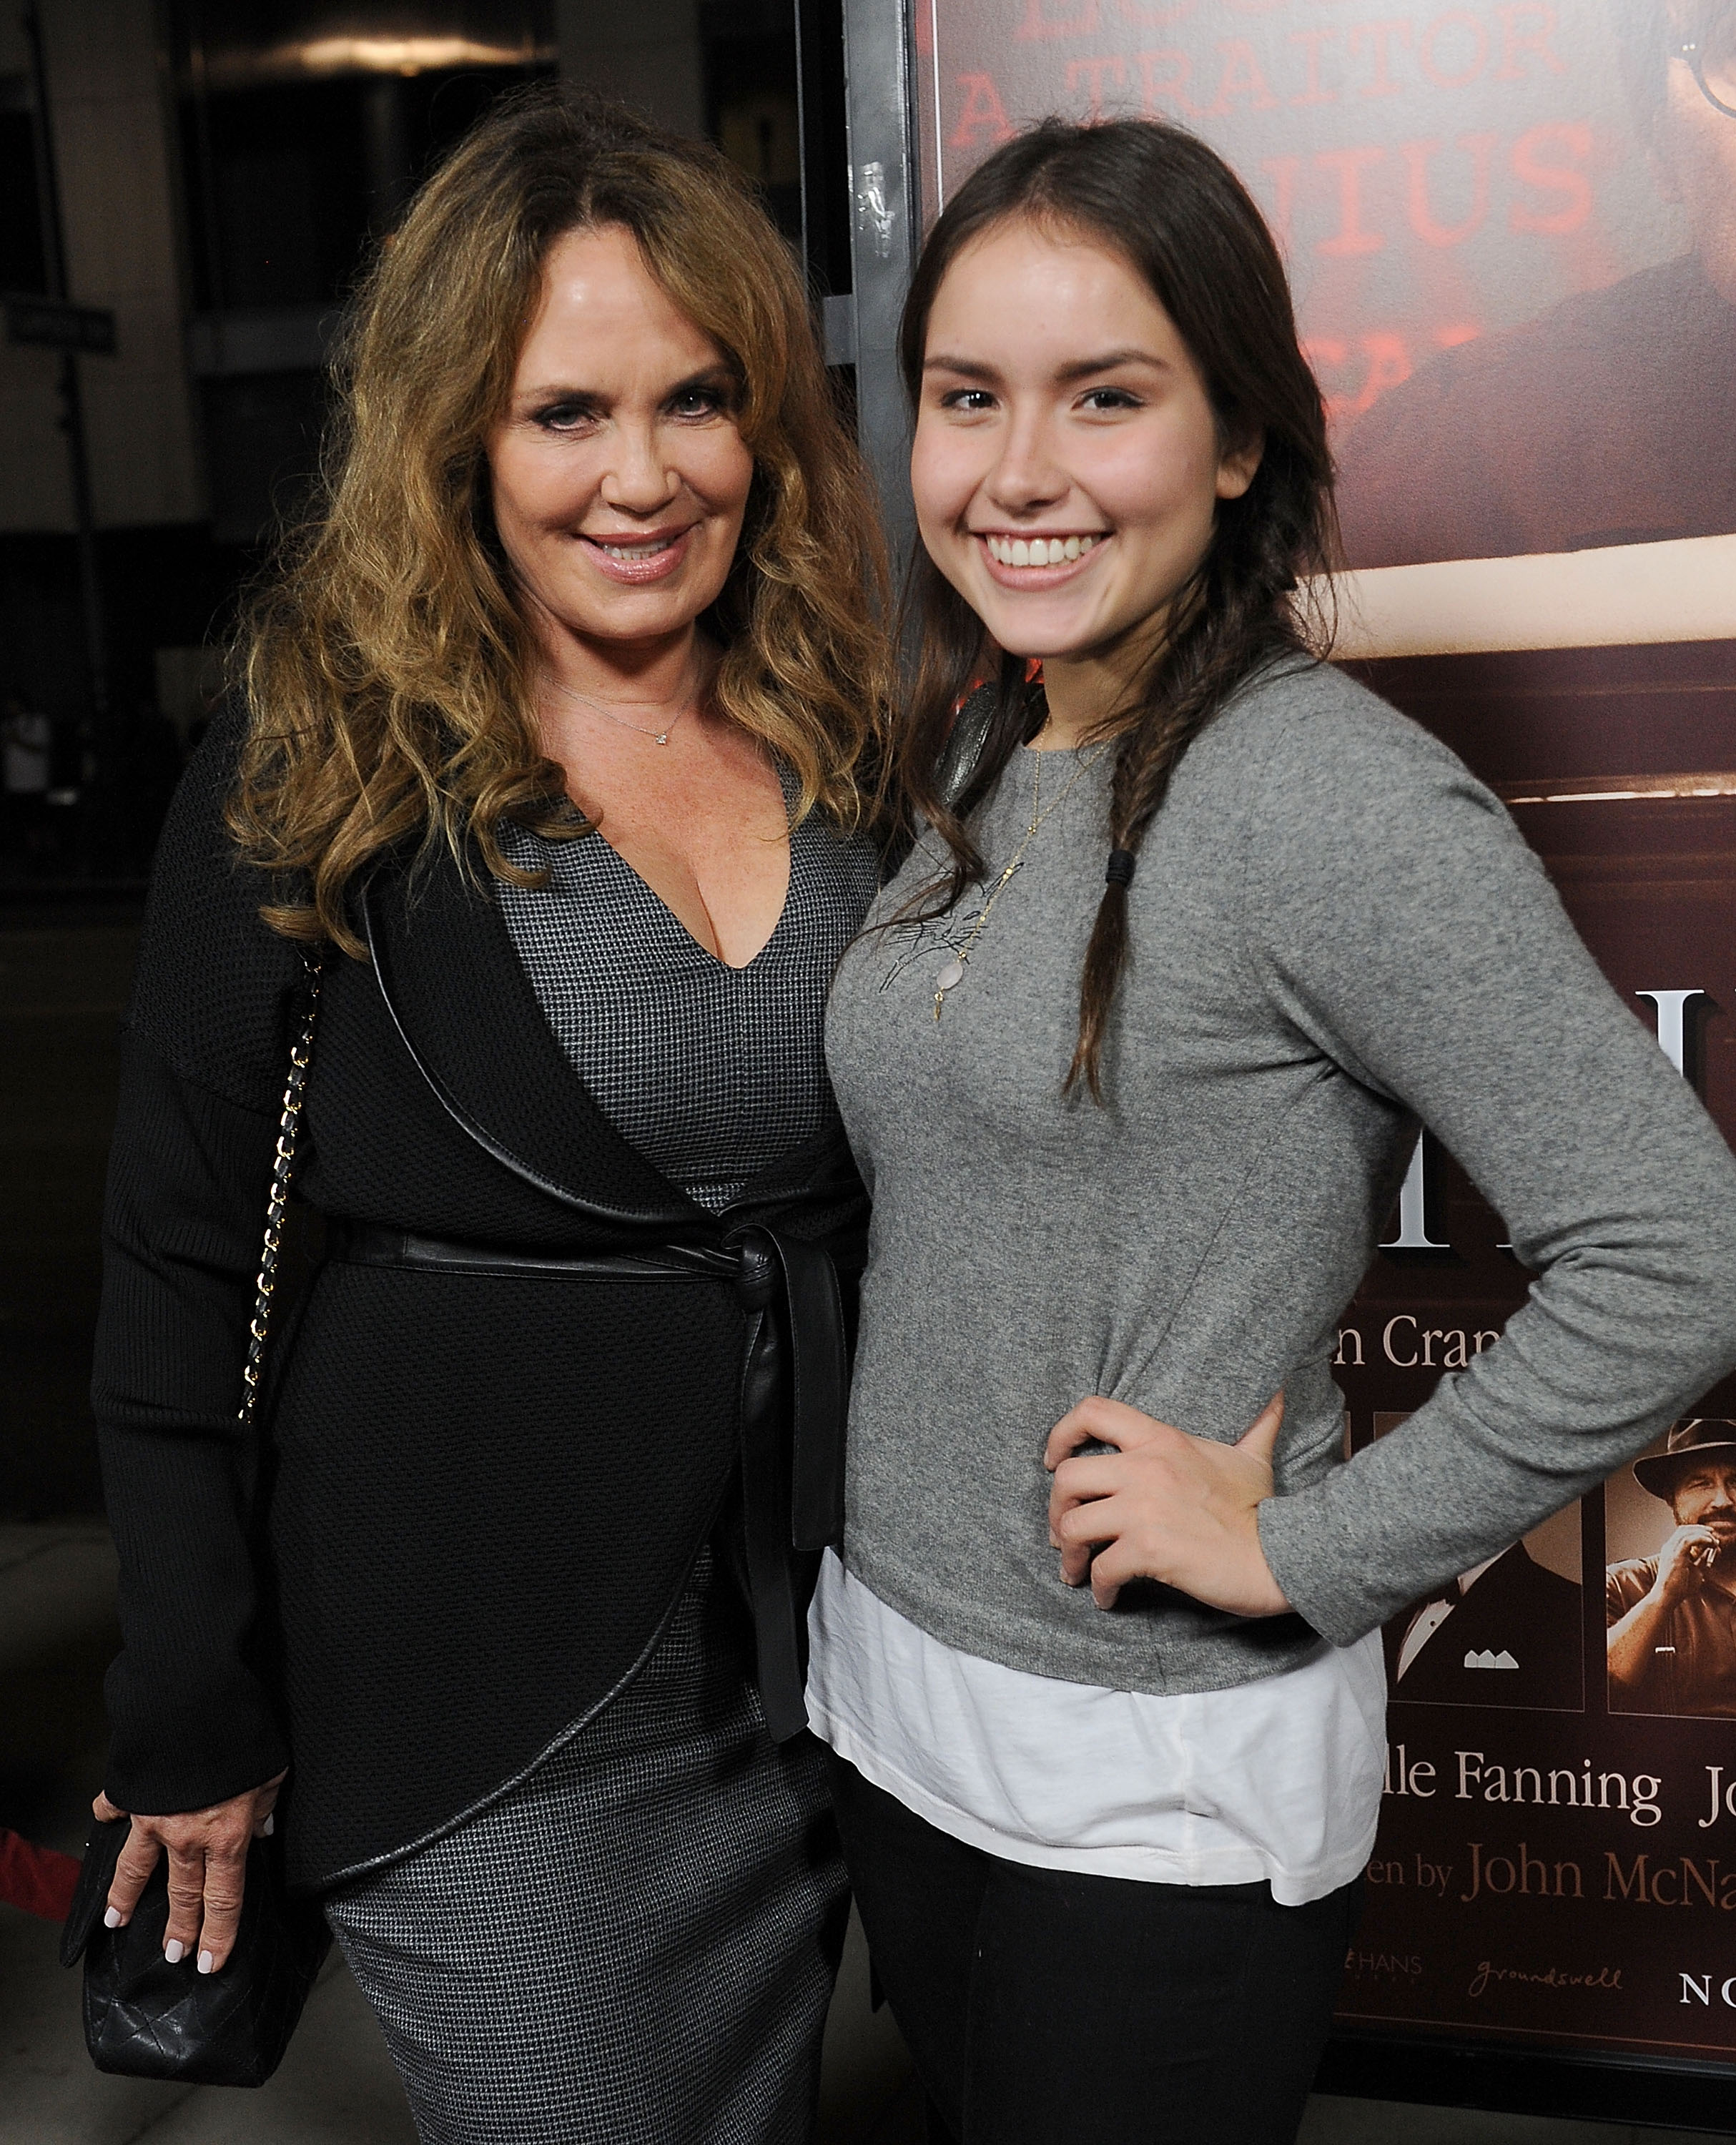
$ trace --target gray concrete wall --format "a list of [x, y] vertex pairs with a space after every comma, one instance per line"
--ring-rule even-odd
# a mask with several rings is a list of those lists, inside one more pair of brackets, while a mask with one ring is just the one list
[[[192, 399], [183, 356], [183, 299], [167, 88], [158, 54], [154, 0], [40, 0], [71, 295], [76, 301], [116, 310], [119, 354], [79, 360], [97, 525], [122, 527], [200, 520], [206, 515]], [[65, 443], [57, 425], [57, 356], [0, 346], [0, 530], [67, 530], [73, 525]], [[28, 60], [12, 9], [0, 10], [0, 73], [23, 74]]]

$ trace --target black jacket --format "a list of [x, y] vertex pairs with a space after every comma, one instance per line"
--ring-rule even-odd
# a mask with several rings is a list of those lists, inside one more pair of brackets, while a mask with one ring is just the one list
[[[93, 1386], [109, 1510], [121, 1555], [124, 1650], [109, 1673], [111, 1796], [153, 1814], [207, 1805], [293, 1766], [285, 1815], [292, 1874], [323, 1884], [403, 1852], [487, 1799], [629, 1679], [653, 1643], [734, 1479], [745, 1385], [760, 1420], [783, 1408], [769, 1244], [828, 1248], [847, 1274], [858, 1266], [867, 1200], [839, 1132], [764, 1173], [722, 1218], [690, 1202], [612, 1128], [591, 1102], [545, 1022], [494, 902], [448, 861], [376, 871], [358, 906], [375, 961], [327, 957], [296, 1178], [299, 1197], [334, 1223], [336, 1248], [272, 1345], [260, 1451], [241, 1451], [237, 1421], [245, 1337], [302, 965], [299, 951], [260, 922], [261, 876], [236, 864], [220, 819], [236, 733], [220, 724], [183, 783], [159, 849], [127, 1040], [106, 1217], [104, 1285]], [[520, 1256], [524, 1266], [369, 1264], [341, 1248], [356, 1228], [401, 1232]], [[689, 1277], [584, 1277], [536, 1270], [535, 1261], [656, 1251], [677, 1242], [697, 1265]], [[842, 1365], [808, 1347], [803, 1375], [838, 1386]], [[809, 1565], [785, 1555], [796, 1615]]]
[[1584, 1701], [1584, 1611], [1582, 1587], [1535, 1562], [1522, 1543], [1514, 1545], [1484, 1571], [1462, 1600], [1424, 1645], [1401, 1680], [1395, 1680], [1398, 1658], [1411, 1619], [1410, 1612], [1394, 1619], [1385, 1628], [1390, 1694], [1393, 1700], [1426, 1703], [1579, 1710]]

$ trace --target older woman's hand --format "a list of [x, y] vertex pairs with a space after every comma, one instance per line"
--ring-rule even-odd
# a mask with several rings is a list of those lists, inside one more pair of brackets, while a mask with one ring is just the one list
[[[1281, 1391], [1234, 1446], [1192, 1436], [1122, 1403], [1096, 1396], [1079, 1403], [1057, 1425], [1047, 1441], [1043, 1463], [1055, 1475], [1050, 1504], [1051, 1543], [1062, 1552], [1061, 1577], [1071, 1586], [1089, 1581], [1098, 1607], [1112, 1607], [1122, 1585], [1140, 1577], [1160, 1580], [1207, 1605], [1249, 1617], [1281, 1613], [1291, 1606], [1266, 1563], [1257, 1530], [1256, 1506], [1273, 1494], [1272, 1455], [1285, 1408]], [[1076, 1455], [1077, 1446], [1093, 1441], [1117, 1448], [1105, 1454]]]
[[262, 1785], [204, 1809], [162, 1816], [125, 1813], [100, 1792], [92, 1805], [97, 1818], [107, 1823], [130, 1814], [131, 1830], [118, 1859], [104, 1921], [112, 1929], [128, 1922], [162, 1853], [167, 1851], [169, 1912], [164, 1953], [172, 1964], [196, 1953], [199, 1973], [214, 1973], [227, 1961], [236, 1933], [244, 1890], [247, 1852], [251, 1840], [272, 1830], [272, 1813], [285, 1774]]

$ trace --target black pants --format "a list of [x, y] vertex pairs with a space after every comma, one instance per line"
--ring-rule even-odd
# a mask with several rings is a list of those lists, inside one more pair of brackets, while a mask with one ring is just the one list
[[1266, 1884], [1195, 1888], [1037, 1869], [993, 1857], [938, 1831], [833, 1754], [829, 1771], [847, 1859], [877, 1971], [936, 2112], [961, 2145], [1293, 2145], [1324, 2040], [1360, 1902], [1360, 1880], [1302, 1908], [1277, 1906]]

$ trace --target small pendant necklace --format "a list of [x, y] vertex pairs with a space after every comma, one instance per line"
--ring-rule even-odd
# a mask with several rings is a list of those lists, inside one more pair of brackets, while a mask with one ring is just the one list
[[[565, 697], [585, 705], [616, 724], [643, 736], [654, 738], [658, 745], [667, 745], [672, 730], [689, 710], [694, 695], [689, 691], [679, 697], [680, 701], [675, 713], [659, 730], [631, 723], [604, 704], [570, 687], [549, 674], [547, 681], [554, 689]], [[666, 702], [660, 704], [668, 707], [671, 703]]]
[[1082, 757], [1065, 785], [1046, 809], [1041, 806], [1041, 774], [1042, 754], [1033, 750], [1034, 779], [1030, 819], [1022, 840], [997, 877], [963, 943], [936, 975], [933, 1018], [940, 1022], [947, 993], [963, 982], [971, 953], [1002, 892], [1017, 871], [1031, 844], [1044, 823], [1064, 802], [1082, 775], [1101, 758], [1107, 744], [1087, 757]]

